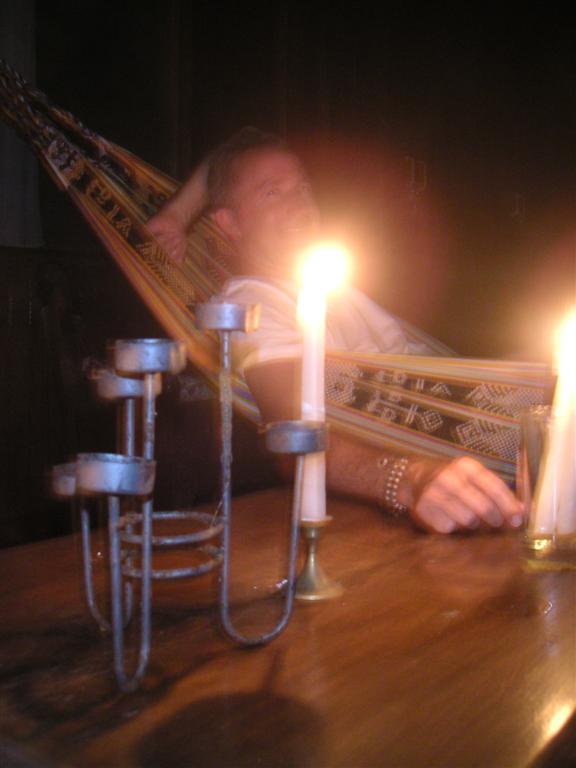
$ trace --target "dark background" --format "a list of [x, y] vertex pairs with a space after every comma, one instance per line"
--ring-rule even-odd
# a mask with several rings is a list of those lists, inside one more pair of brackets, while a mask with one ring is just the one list
[[[301, 152], [313, 176], [328, 229], [350, 243], [356, 260], [355, 282], [389, 309], [426, 329], [465, 355], [549, 360], [554, 330], [575, 292], [576, 135], [574, 25], [559, 9], [510, 11], [474, 6], [427, 15], [408, 4], [270, 3], [262, 10], [260, 4], [183, 1], [104, 3], [36, 0], [32, 34], [37, 86], [93, 129], [182, 180], [204, 153], [244, 124], [280, 132]], [[67, 199], [43, 174], [40, 180], [40, 205], [44, 247], [37, 249], [3, 249], [4, 291], [17, 310], [10, 327], [10, 372], [5, 376], [12, 405], [7, 420], [7, 459], [12, 479], [6, 492], [5, 543], [67, 531], [70, 521], [47, 511], [37, 480], [38, 471], [80, 449], [109, 448], [114, 418], [93, 401], [78, 366], [87, 355], [103, 356], [106, 339], [160, 332]], [[159, 435], [166, 503], [183, 503], [215, 493], [214, 401], [181, 404], [175, 383], [159, 408], [165, 431]], [[250, 439], [243, 431], [239, 487], [266, 482], [266, 471], [254, 476]]]

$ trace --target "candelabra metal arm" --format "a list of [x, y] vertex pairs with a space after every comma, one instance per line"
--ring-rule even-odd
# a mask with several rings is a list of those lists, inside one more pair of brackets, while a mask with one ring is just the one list
[[288, 558], [288, 573], [284, 608], [281, 618], [271, 631], [253, 636], [247, 636], [235, 628], [230, 615], [229, 594], [229, 584], [231, 549], [231, 476], [232, 454], [232, 395], [231, 378], [230, 331], [221, 331], [221, 352], [220, 397], [222, 433], [221, 465], [222, 481], [223, 559], [220, 580], [220, 617], [223, 628], [232, 639], [243, 645], [257, 645], [266, 643], [280, 634], [287, 625], [293, 608], [296, 565], [298, 546], [300, 495], [302, 468], [302, 457], [298, 457], [297, 468], [296, 496], [293, 503]]
[[93, 579], [90, 524], [88, 509], [83, 507], [81, 510], [81, 521], [82, 543], [84, 584], [86, 599], [90, 613], [102, 631], [110, 631], [111, 627], [110, 622], [105, 619], [100, 611], [96, 600]]
[[140, 646], [136, 670], [132, 677], [128, 677], [125, 669], [124, 646], [124, 630], [122, 595], [122, 568], [119, 530], [120, 526], [120, 502], [118, 496], [108, 496], [109, 539], [111, 576], [111, 591], [114, 669], [119, 688], [125, 692], [135, 690], [141, 681], [146, 669], [150, 653], [151, 605], [151, 552], [152, 500], [148, 499], [142, 504], [141, 589], [141, 618]]
[[223, 511], [223, 546], [224, 554], [221, 573], [220, 588], [220, 616], [223, 627], [230, 637], [241, 644], [254, 646], [269, 642], [279, 635], [287, 626], [293, 610], [296, 578], [296, 565], [298, 552], [299, 530], [299, 517], [303, 456], [298, 456], [297, 461], [296, 472], [295, 495], [292, 508], [288, 558], [288, 568], [283, 612], [275, 627], [268, 632], [250, 637], [236, 630], [230, 617], [229, 600], [230, 541], [230, 516], [228, 507], [228, 518]]
[[119, 452], [129, 456], [134, 456], [136, 452], [136, 421], [135, 417], [136, 407], [136, 402], [134, 398], [126, 398], [121, 405], [121, 410], [123, 418], [119, 420], [118, 430], [120, 437]]

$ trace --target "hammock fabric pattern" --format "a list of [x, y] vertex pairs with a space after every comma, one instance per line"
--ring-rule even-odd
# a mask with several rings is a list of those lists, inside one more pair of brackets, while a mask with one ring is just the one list
[[[0, 114], [31, 146], [54, 181], [70, 197], [148, 307], [171, 336], [185, 341], [190, 362], [216, 387], [218, 383], [218, 339], [195, 329], [193, 304], [210, 299], [230, 275], [227, 264], [231, 251], [225, 239], [207, 218], [200, 219], [190, 234], [185, 262], [181, 267], [172, 262], [146, 227], [146, 222], [178, 187], [174, 180], [115, 144], [88, 129], [71, 114], [57, 107], [0, 59]], [[409, 338], [428, 344], [431, 356], [373, 355], [328, 352], [326, 366], [327, 415], [332, 428], [365, 442], [401, 453], [418, 453], [446, 459], [469, 454], [510, 482], [514, 479], [521, 409], [544, 401], [553, 384], [550, 370], [539, 364], [455, 358], [445, 346], [404, 322], [402, 327]], [[235, 406], [253, 421], [259, 422], [259, 412], [245, 383], [234, 378]]]

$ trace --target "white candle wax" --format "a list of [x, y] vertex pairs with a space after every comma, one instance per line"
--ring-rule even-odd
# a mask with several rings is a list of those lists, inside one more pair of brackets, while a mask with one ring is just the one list
[[[299, 300], [299, 317], [303, 333], [302, 352], [301, 415], [302, 420], [325, 421], [324, 369], [325, 359], [325, 330], [326, 296], [323, 290], [315, 290], [313, 286], [305, 284], [300, 293]], [[308, 521], [319, 521], [326, 518], [326, 481], [325, 452], [320, 452], [304, 456], [302, 488], [301, 519]]]
[[576, 533], [576, 352], [574, 348], [574, 339], [576, 335], [576, 310], [567, 320], [563, 329], [560, 350], [559, 370], [553, 408], [552, 424], [549, 432], [547, 448], [541, 475], [535, 492], [534, 505], [534, 512], [531, 518], [529, 529], [531, 536]]
[[[324, 369], [325, 361], [325, 331], [327, 294], [342, 282], [347, 267], [345, 254], [338, 245], [324, 244], [313, 249], [304, 263], [302, 273], [303, 280], [298, 303], [298, 314], [302, 332], [302, 356], [301, 419], [325, 422]], [[302, 488], [301, 517], [302, 521], [321, 521], [326, 519], [326, 464], [324, 451], [304, 456]]]

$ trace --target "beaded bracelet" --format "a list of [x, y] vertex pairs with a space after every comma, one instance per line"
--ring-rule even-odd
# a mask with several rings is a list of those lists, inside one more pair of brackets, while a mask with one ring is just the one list
[[404, 457], [400, 457], [393, 459], [386, 457], [381, 457], [377, 463], [379, 468], [385, 472], [381, 503], [394, 515], [399, 515], [404, 514], [408, 511], [408, 507], [399, 502], [397, 498], [398, 487], [408, 465], [408, 458]]

